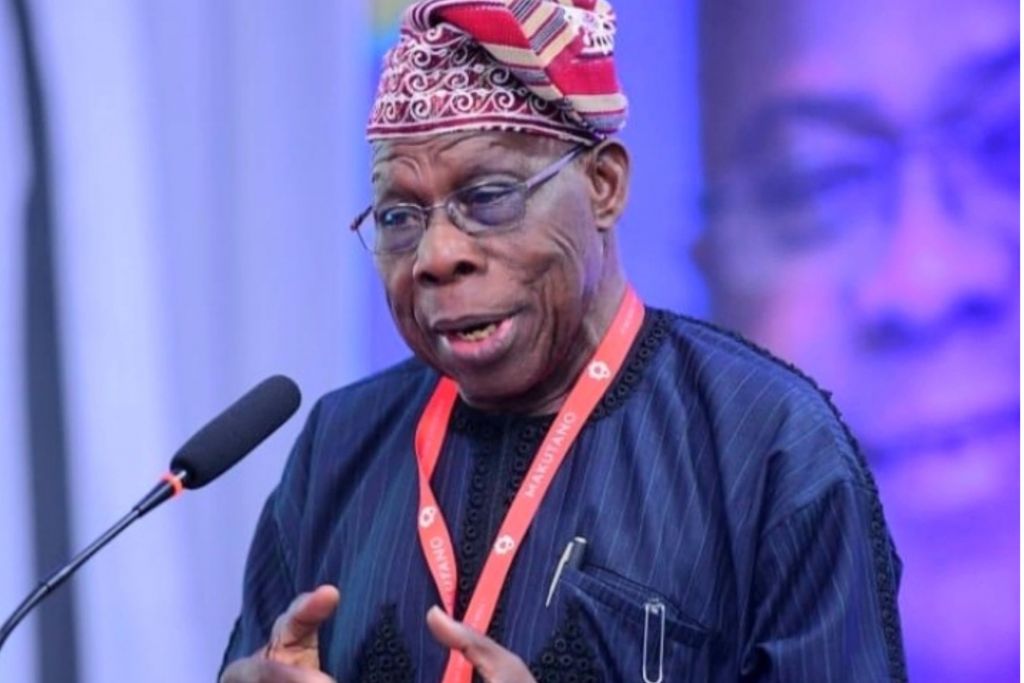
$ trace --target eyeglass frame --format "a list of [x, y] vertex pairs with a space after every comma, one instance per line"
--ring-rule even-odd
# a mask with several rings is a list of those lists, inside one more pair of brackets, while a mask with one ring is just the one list
[[[453, 226], [465, 234], [472, 236], [509, 232], [516, 229], [524, 216], [506, 226], [490, 226], [486, 229], [475, 231], [468, 230], [465, 224], [466, 218], [455, 207], [456, 196], [473, 189], [497, 183], [493, 181], [484, 181], [463, 186], [451, 192], [440, 201], [428, 206], [407, 202], [401, 202], [388, 207], [390, 209], [401, 207], [415, 209], [423, 216], [423, 226], [418, 239], [408, 248], [389, 251], [385, 250], [377, 250], [368, 245], [360, 229], [366, 220], [373, 212], [375, 207], [372, 203], [357, 215], [350, 225], [350, 231], [355, 232], [365, 249], [375, 255], [394, 255], [412, 252], [417, 248], [430, 225], [432, 215], [436, 209], [443, 208]], [[546, 182], [553, 178], [581, 154], [592, 149], [592, 145], [580, 143], [573, 146], [570, 150], [550, 164], [525, 180], [507, 183], [510, 189], [514, 188], [523, 194], [523, 214], [525, 215], [526, 203], [534, 192]]]

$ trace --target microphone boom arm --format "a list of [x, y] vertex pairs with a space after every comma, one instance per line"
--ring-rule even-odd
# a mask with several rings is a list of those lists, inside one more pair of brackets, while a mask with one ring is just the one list
[[41, 582], [37, 586], [18, 606], [0, 628], [0, 649], [21, 621], [41, 602], [52, 592], [64, 583], [87, 561], [133, 523], [156, 507], [181, 491], [182, 483], [187, 478], [187, 472], [183, 470], [168, 475], [134, 506], [130, 511], [87, 547]]
[[0, 628], [0, 649], [18, 625], [45, 597], [65, 582], [87, 561], [133, 523], [159, 505], [186, 489], [200, 488], [218, 477], [261, 443], [295, 413], [301, 401], [301, 395], [293, 380], [281, 375], [275, 375], [261, 382], [194, 434], [171, 459], [170, 472], [122, 518], [91, 544], [39, 584], [18, 606]]

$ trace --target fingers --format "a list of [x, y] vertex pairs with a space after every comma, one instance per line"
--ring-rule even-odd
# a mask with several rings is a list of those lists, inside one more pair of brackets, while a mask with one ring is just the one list
[[323, 585], [311, 592], [301, 594], [295, 598], [285, 613], [276, 620], [272, 631], [271, 642], [277, 647], [291, 647], [302, 646], [310, 641], [315, 645], [319, 625], [333, 614], [340, 600], [340, 594], [334, 586]]
[[311, 592], [299, 595], [284, 613], [275, 622], [270, 639], [263, 653], [263, 658], [290, 665], [319, 671], [318, 630], [321, 624], [331, 616], [337, 607], [340, 597], [338, 590], [331, 585], [323, 585]]
[[477, 634], [467, 627], [448, 616], [441, 608], [434, 606], [427, 612], [427, 624], [435, 638], [440, 643], [448, 648], [464, 652], [472, 646], [478, 646], [475, 638]]
[[334, 683], [333, 679], [320, 672], [267, 660], [258, 654], [251, 657], [233, 662], [224, 672], [219, 683]]
[[519, 657], [502, 647], [493, 640], [453, 619], [436, 605], [428, 611], [427, 618], [428, 627], [438, 642], [450, 649], [460, 651], [473, 666], [476, 671], [489, 683], [526, 683], [535, 681], [528, 669]]

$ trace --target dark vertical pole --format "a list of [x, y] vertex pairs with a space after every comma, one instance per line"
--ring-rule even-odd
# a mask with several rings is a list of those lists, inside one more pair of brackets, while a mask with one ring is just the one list
[[[30, 148], [30, 180], [25, 213], [25, 331], [24, 335], [25, 373], [35, 551], [35, 574], [42, 577], [71, 556], [68, 475], [58, 318], [54, 266], [50, 153], [43, 96], [28, 7], [25, 0], [10, 0], [21, 59]], [[49, 598], [40, 608], [37, 621], [39, 642], [38, 667], [41, 683], [75, 683], [78, 679], [77, 662], [76, 623], [72, 589], [70, 584]]]

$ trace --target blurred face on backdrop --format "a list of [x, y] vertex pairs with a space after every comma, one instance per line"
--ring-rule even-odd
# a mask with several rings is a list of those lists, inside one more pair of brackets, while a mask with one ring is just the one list
[[1016, 675], [1018, 642], [1019, 320], [1019, 8], [1014, 2], [801, 0], [781, 3], [705, 3], [702, 24], [704, 125], [709, 221], [697, 255], [708, 276], [714, 316], [801, 367], [831, 392], [872, 462], [905, 568], [901, 596], [911, 674], [921, 680], [997, 680]]

